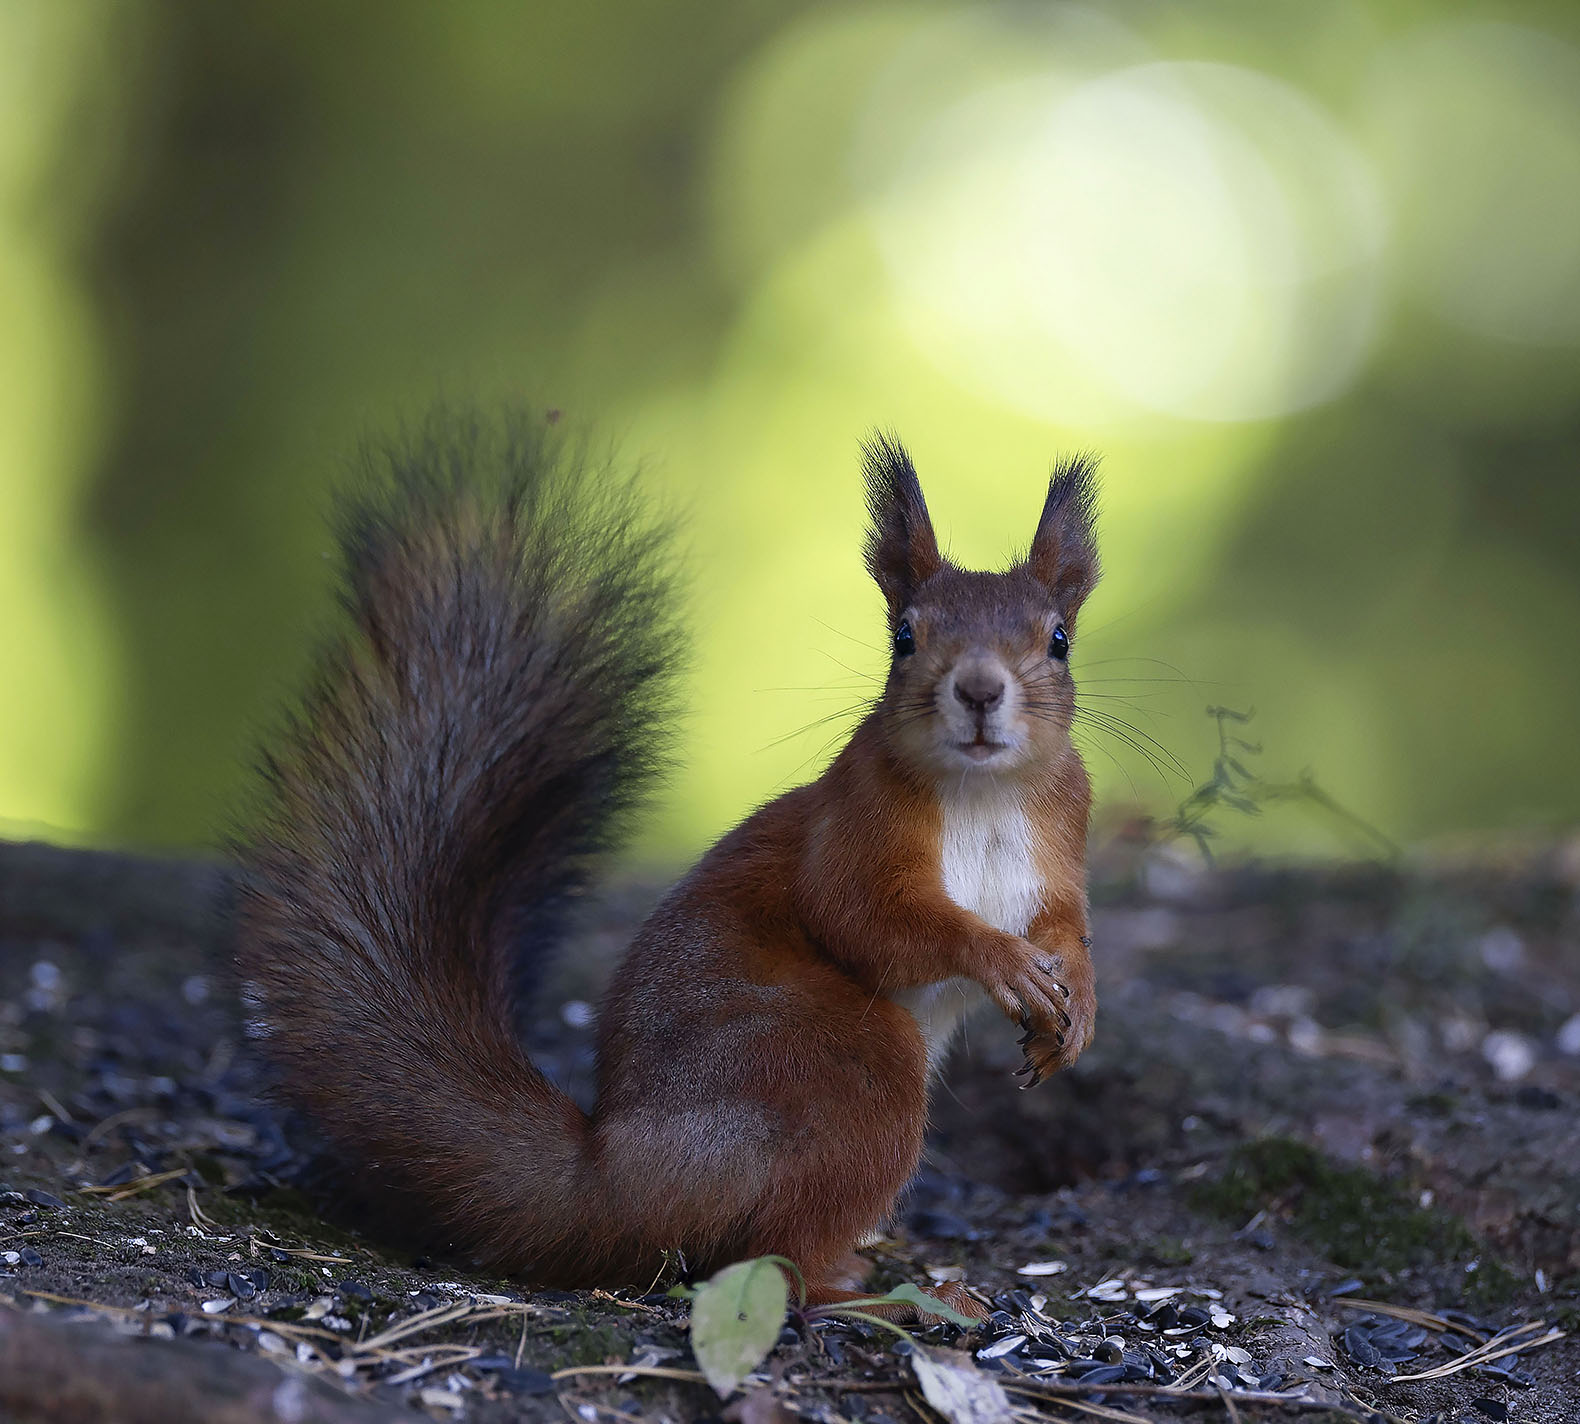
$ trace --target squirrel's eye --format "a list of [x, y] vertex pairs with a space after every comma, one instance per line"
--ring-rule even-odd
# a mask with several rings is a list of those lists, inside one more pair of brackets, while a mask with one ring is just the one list
[[1064, 661], [1068, 658], [1070, 647], [1070, 640], [1066, 630], [1062, 624], [1057, 626], [1051, 636], [1049, 647], [1049, 657], [1059, 661]]
[[912, 655], [915, 651], [915, 638], [908, 621], [902, 621], [894, 635], [893, 645], [896, 656], [902, 657]]

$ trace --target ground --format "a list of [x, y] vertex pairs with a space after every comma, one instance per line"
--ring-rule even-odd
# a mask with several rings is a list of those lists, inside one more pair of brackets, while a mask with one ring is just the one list
[[[1309, 1418], [1580, 1421], [1580, 931], [1580, 845], [1561, 845], [1347, 867], [1206, 869], [1195, 856], [1145, 838], [1109, 840], [1096, 857], [1094, 932], [1102, 998], [1097, 1042], [1075, 1070], [1028, 1093], [1016, 1092], [1014, 1029], [979, 1018], [939, 1090], [927, 1164], [892, 1232], [872, 1250], [879, 1285], [963, 1276], [997, 1306], [988, 1328], [966, 1337], [947, 1324], [897, 1335], [859, 1322], [792, 1319], [746, 1393], [724, 1402], [694, 1373], [686, 1305], [654, 1282], [619, 1296], [534, 1291], [362, 1236], [343, 1218], [306, 1133], [262, 1098], [263, 1073], [246, 1048], [227, 965], [230, 883], [226, 867], [0, 846], [0, 1420], [39, 1420], [676, 1419], [879, 1421], [935, 1417], [919, 1390], [915, 1351], [990, 1374], [1009, 1391], [952, 1417], [1048, 1419]], [[593, 906], [529, 1030], [546, 1070], [584, 1095], [597, 980], [654, 891], [632, 883]]]

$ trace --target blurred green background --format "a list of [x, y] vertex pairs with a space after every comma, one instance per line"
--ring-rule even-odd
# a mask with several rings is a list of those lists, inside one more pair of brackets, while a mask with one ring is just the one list
[[[766, 795], [813, 772], [852, 704], [882, 661], [879, 601], [860, 574], [856, 440], [872, 424], [894, 425], [913, 448], [941, 531], [965, 561], [1000, 561], [1028, 538], [1053, 455], [1084, 446], [1104, 453], [1106, 579], [1085, 617], [1076, 660], [1088, 694], [1205, 776], [1214, 744], [1207, 703], [1253, 707], [1269, 776], [1311, 772], [1341, 802], [1401, 841], [1580, 820], [1580, 6], [1554, 0], [1488, 5], [1409, 3], [797, 4], [190, 3], [3, 0], [0, 35], [0, 831], [147, 848], [204, 844], [236, 805], [252, 743], [292, 687], [328, 611], [323, 501], [361, 435], [413, 418], [437, 397], [522, 396], [599, 426], [687, 508], [697, 642], [680, 772], [646, 835], [649, 855], [678, 860]], [[1082, 731], [1105, 804], [1169, 806], [1187, 789], [1116, 737]], [[1323, 849], [1329, 829], [1292, 813], [1244, 832], [1261, 849]]]

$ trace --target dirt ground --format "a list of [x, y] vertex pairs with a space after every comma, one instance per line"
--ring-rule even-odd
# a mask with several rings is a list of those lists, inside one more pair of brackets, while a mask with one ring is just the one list
[[[978, 1019], [938, 1095], [929, 1159], [890, 1235], [873, 1250], [880, 1285], [964, 1276], [997, 1307], [988, 1328], [969, 1337], [944, 1324], [902, 1338], [860, 1323], [793, 1318], [746, 1393], [724, 1402], [694, 1373], [686, 1303], [653, 1289], [611, 1295], [534, 1291], [362, 1236], [336, 1209], [339, 1194], [304, 1129], [264, 1100], [265, 1075], [245, 1045], [227, 966], [229, 881], [224, 867], [0, 846], [0, 1420], [561, 1420], [902, 1421], [937, 1417], [918, 1389], [915, 1352], [974, 1363], [1007, 1391], [971, 1418], [1580, 1420], [1580, 889], [1580, 843], [1386, 866], [1206, 870], [1193, 856], [1119, 840], [1098, 854], [1093, 881], [1101, 1005], [1098, 1041], [1074, 1071], [1027, 1094], [1015, 1091], [1013, 1029]], [[528, 1027], [536, 1057], [553, 1076], [585, 1096], [598, 979], [655, 890], [625, 885], [595, 905]]]

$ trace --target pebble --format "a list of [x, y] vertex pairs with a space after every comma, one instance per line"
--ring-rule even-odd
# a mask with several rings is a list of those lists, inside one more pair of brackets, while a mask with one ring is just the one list
[[561, 1007], [560, 1014], [563, 1021], [567, 1026], [576, 1029], [585, 1029], [591, 1027], [596, 1017], [596, 1011], [589, 1002], [573, 999], [564, 1003]]
[[1535, 1044], [1524, 1035], [1510, 1030], [1496, 1030], [1487, 1034], [1481, 1045], [1482, 1056], [1492, 1068], [1495, 1075], [1500, 1081], [1511, 1082], [1520, 1080], [1530, 1073], [1537, 1060]]
[[1496, 926], [1487, 932], [1481, 939], [1478, 947], [1483, 964], [1495, 973], [1511, 974], [1523, 967], [1526, 955], [1525, 945], [1521, 936], [1509, 926]]

